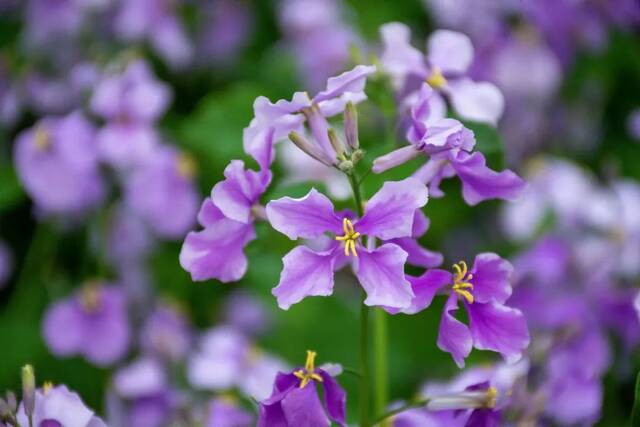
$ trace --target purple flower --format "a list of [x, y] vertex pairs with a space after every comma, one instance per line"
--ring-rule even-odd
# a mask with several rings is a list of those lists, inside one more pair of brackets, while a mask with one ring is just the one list
[[[287, 374], [279, 373], [275, 380], [272, 393], [270, 397], [260, 402], [260, 412], [257, 426], [260, 427], [329, 426], [332, 421], [345, 427], [346, 393], [332, 376], [323, 370], [315, 368], [315, 352], [307, 351], [307, 359], [304, 367]], [[324, 403], [320, 398], [317, 391], [317, 384], [323, 387]]]
[[149, 225], [156, 234], [162, 237], [173, 239], [183, 237], [195, 221], [199, 197], [192, 179], [195, 173], [195, 162], [189, 155], [179, 153], [168, 146], [162, 146], [144, 165], [134, 170], [127, 178], [125, 192], [125, 200], [128, 207]]
[[[76, 393], [71, 391], [65, 385], [53, 386], [46, 384], [42, 389], [36, 391], [35, 408], [32, 421], [34, 426], [43, 427], [54, 427], [58, 426], [71, 427], [106, 427], [107, 425], [99, 418], [95, 414], [92, 410], [87, 407]], [[24, 404], [21, 402], [17, 415], [17, 421], [22, 426], [27, 426], [31, 425], [25, 411]]]
[[142, 328], [140, 335], [140, 340], [141, 346], [147, 353], [152, 354], [159, 355], [171, 361], [178, 361], [183, 359], [191, 348], [191, 332], [188, 322], [183, 313], [168, 305], [160, 305], [152, 312], [146, 320]]
[[293, 240], [318, 238], [327, 233], [334, 235], [336, 241], [328, 250], [317, 252], [306, 246], [297, 246], [283, 258], [284, 265], [279, 284], [272, 291], [282, 309], [287, 309], [307, 296], [327, 296], [333, 293], [334, 271], [353, 255], [355, 274], [367, 294], [365, 304], [402, 308], [408, 307], [414, 296], [409, 283], [404, 276], [404, 266], [409, 254], [395, 243], [386, 243], [375, 249], [365, 246], [361, 241], [364, 236], [386, 240], [412, 237], [415, 212], [427, 203], [428, 195], [427, 189], [415, 179], [409, 178], [399, 182], [387, 182], [367, 203], [363, 217], [355, 220], [337, 216], [330, 200], [313, 188], [304, 198], [294, 199], [287, 197], [272, 201], [266, 207], [267, 218], [274, 228]]
[[375, 72], [376, 68], [372, 66], [358, 65], [354, 69], [328, 79], [326, 89], [312, 98], [305, 92], [295, 92], [291, 101], [283, 100], [272, 103], [265, 97], [258, 97], [254, 103], [254, 117], [249, 126], [244, 130], [243, 141], [245, 152], [256, 159], [264, 153], [266, 141], [264, 134], [273, 128], [275, 142], [282, 140], [292, 131], [300, 131], [306, 120], [317, 146], [315, 149], [321, 157], [331, 164], [335, 162], [336, 155], [327, 135], [329, 127], [326, 118], [331, 117], [343, 112], [348, 102], [357, 103], [366, 99], [364, 88], [367, 77]]
[[204, 17], [200, 27], [198, 39], [198, 59], [203, 58], [218, 65], [229, 63], [238, 57], [247, 43], [253, 29], [253, 14], [247, 3], [230, 0], [224, 0], [205, 4], [202, 13]]
[[255, 421], [253, 415], [237, 405], [233, 399], [224, 396], [219, 398], [214, 398], [209, 405], [206, 427], [251, 427]]
[[169, 87], [164, 83], [156, 79], [148, 64], [140, 59], [129, 63], [125, 70], [120, 73], [106, 73], [98, 83], [91, 99], [91, 108], [93, 112], [108, 120], [113, 120], [128, 123], [147, 123], [155, 121], [164, 114], [171, 100], [171, 92]]
[[224, 306], [224, 323], [229, 325], [248, 335], [257, 335], [264, 332], [271, 326], [272, 320], [270, 314], [262, 303], [257, 297], [242, 290], [238, 290], [231, 294], [226, 300]]
[[9, 278], [12, 272], [13, 266], [13, 257], [12, 253], [9, 248], [4, 242], [0, 241], [0, 289], [4, 286], [6, 282]]
[[[482, 350], [489, 350], [498, 352], [510, 363], [517, 361], [529, 343], [529, 334], [525, 318], [520, 311], [505, 305], [512, 292], [510, 281], [512, 267], [509, 262], [492, 253], [484, 253], [476, 256], [472, 269], [468, 270], [464, 261], [454, 265], [454, 273], [436, 269], [429, 270], [417, 279], [409, 277], [415, 297], [411, 305], [405, 310], [411, 314], [428, 307], [437, 293], [445, 288], [450, 288], [439, 329], [438, 348], [450, 353], [458, 366], [464, 366], [464, 359], [470, 354], [472, 347]], [[461, 298], [470, 322], [468, 327], [454, 317]]]
[[456, 112], [465, 119], [489, 123], [495, 125], [502, 115], [504, 104], [503, 96], [496, 86], [487, 82], [476, 82], [465, 76], [473, 59], [473, 47], [469, 38], [464, 34], [446, 30], [435, 31], [428, 40], [428, 52], [426, 56], [410, 45], [410, 30], [406, 25], [399, 23], [390, 23], [382, 26], [380, 30], [383, 41], [384, 49], [380, 59], [383, 69], [391, 75], [397, 88], [405, 93], [409, 93], [415, 88], [415, 81], [423, 81], [449, 99]]
[[121, 359], [126, 353], [129, 347], [130, 339], [130, 330], [127, 317], [125, 297], [121, 289], [114, 286], [105, 286], [95, 283], [89, 283], [75, 295], [69, 298], [55, 303], [49, 307], [44, 317], [42, 328], [45, 342], [52, 353], [57, 356], [64, 357], [76, 355], [81, 355], [94, 364], [100, 366], [109, 365]]
[[628, 116], [627, 121], [627, 128], [630, 135], [635, 141], [640, 141], [640, 108], [637, 108]]
[[399, 165], [421, 154], [427, 155], [430, 159], [413, 176], [429, 186], [430, 194], [434, 197], [441, 197], [444, 193], [439, 189], [442, 179], [458, 176], [462, 183], [463, 198], [470, 205], [475, 205], [484, 200], [498, 198], [509, 200], [515, 199], [525, 187], [524, 181], [510, 170], [496, 172], [486, 166], [486, 161], [482, 153], [473, 151], [475, 144], [475, 138], [472, 132], [464, 127], [458, 120], [450, 119], [431, 120], [430, 101], [434, 91], [425, 84], [421, 88], [419, 96], [411, 110], [411, 124], [407, 132], [407, 138], [411, 144], [374, 160], [372, 171], [380, 173]]
[[18, 136], [14, 149], [14, 160], [18, 175], [28, 194], [33, 198], [37, 208], [48, 214], [80, 214], [93, 207], [101, 201], [104, 193], [102, 180], [99, 173], [93, 126], [79, 113], [73, 113], [64, 117], [42, 119], [32, 128], [25, 130]]
[[258, 202], [270, 183], [272, 175], [269, 169], [273, 159], [273, 129], [263, 134], [266, 143], [261, 144], [261, 151], [255, 153], [260, 167], [259, 171], [245, 169], [243, 161], [233, 160], [224, 171], [225, 179], [214, 186], [210, 198], [205, 199], [198, 215], [198, 221], [204, 230], [190, 233], [186, 236], [180, 255], [180, 264], [191, 276], [195, 282], [214, 278], [223, 282], [238, 281], [247, 271], [247, 260], [244, 254], [244, 247], [255, 238], [254, 222], [263, 215], [263, 208]]
[[153, 157], [160, 146], [160, 138], [156, 130], [150, 124], [131, 123], [115, 121], [103, 126], [97, 133], [96, 138], [100, 159], [115, 168], [125, 170], [137, 166], [143, 165], [149, 158]]

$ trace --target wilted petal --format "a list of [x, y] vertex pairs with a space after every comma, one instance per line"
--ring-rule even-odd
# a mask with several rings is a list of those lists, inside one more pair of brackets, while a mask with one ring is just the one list
[[333, 206], [330, 200], [313, 188], [306, 196], [298, 199], [286, 197], [269, 202], [266, 207], [267, 217], [273, 228], [286, 235], [291, 239], [305, 238], [309, 239], [316, 238], [327, 232], [331, 232], [340, 235], [342, 234], [342, 221], [335, 215]]
[[483, 253], [477, 255], [475, 259], [474, 264], [470, 272], [474, 275], [471, 281], [474, 286], [473, 291], [474, 300], [479, 303], [485, 303], [494, 300], [500, 303], [504, 303], [511, 295], [512, 291], [510, 281], [513, 270], [512, 265], [506, 260], [493, 253]]
[[488, 303], [474, 303], [466, 305], [469, 316], [470, 328], [474, 346], [479, 349], [499, 352], [508, 363], [513, 363], [520, 359], [522, 352], [529, 344], [529, 334], [525, 317], [519, 310], [508, 307], [493, 301]]
[[410, 305], [414, 296], [409, 282], [405, 279], [404, 270], [407, 254], [399, 247], [392, 244], [384, 244], [373, 251], [359, 250], [358, 255], [358, 261], [356, 269], [356, 274], [367, 295], [364, 304], [371, 306], [383, 306], [393, 308], [404, 308]]
[[437, 292], [445, 286], [452, 283], [452, 276], [450, 272], [438, 269], [427, 270], [421, 277], [406, 276], [410, 283], [414, 294], [415, 295], [409, 307], [401, 311], [408, 314], [415, 314], [430, 306], [431, 303]]
[[401, 181], [394, 181], [386, 182], [378, 192], [367, 202], [364, 215], [356, 224], [356, 231], [385, 240], [411, 236], [415, 211], [425, 205], [428, 199], [428, 192], [427, 187], [414, 178], [408, 178]]
[[482, 122], [495, 125], [501, 117], [504, 109], [504, 97], [498, 88], [493, 84], [486, 82], [475, 82], [469, 79], [460, 79], [449, 83], [448, 88], [451, 97], [451, 101], [456, 112], [464, 119], [473, 121]]
[[451, 160], [451, 165], [462, 182], [463, 192], [463, 197], [468, 204], [473, 206], [484, 200], [497, 198], [501, 199], [510, 200], [517, 198], [525, 187], [525, 183], [520, 177], [510, 170], [505, 170], [501, 172], [496, 172], [487, 167], [484, 156], [479, 152], [474, 152], [473, 154], [459, 153], [456, 157]]
[[469, 328], [454, 317], [453, 313], [458, 310], [456, 293], [452, 293], [445, 304], [443, 315], [440, 323], [437, 344], [440, 349], [451, 354], [456, 364], [460, 367], [464, 367], [464, 359], [470, 354], [473, 343]]
[[462, 74], [468, 69], [473, 59], [473, 47], [470, 38], [463, 33], [447, 30], [437, 30], [432, 33], [428, 40], [427, 51], [427, 58], [432, 66], [437, 67], [441, 72], [446, 73]]
[[342, 426], [345, 426], [346, 408], [346, 392], [333, 377], [323, 370], [319, 370], [319, 375], [323, 378], [322, 385], [324, 392], [324, 400], [325, 398], [327, 412], [332, 420]]
[[273, 289], [272, 294], [277, 297], [279, 308], [286, 310], [293, 304], [297, 303], [307, 296], [327, 296], [332, 294], [334, 282], [334, 266], [335, 258], [332, 251], [322, 252], [316, 252], [304, 246], [299, 246], [290, 251], [283, 259], [283, 268], [278, 286]]

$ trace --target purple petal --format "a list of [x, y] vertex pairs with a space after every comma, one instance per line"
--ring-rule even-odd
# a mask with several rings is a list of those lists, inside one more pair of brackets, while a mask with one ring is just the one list
[[453, 317], [452, 312], [458, 311], [457, 298], [456, 293], [452, 293], [449, 297], [445, 305], [444, 310], [439, 329], [437, 344], [440, 349], [451, 354], [455, 362], [460, 368], [464, 367], [464, 359], [470, 354], [473, 344], [471, 333], [468, 327]]
[[314, 97], [313, 102], [318, 104], [320, 110], [325, 117], [329, 117], [341, 113], [344, 109], [348, 101], [356, 103], [366, 99], [364, 92], [367, 77], [377, 71], [375, 66], [358, 65], [354, 68], [339, 75], [328, 79], [326, 90], [319, 93]]
[[370, 252], [366, 250], [359, 250], [356, 274], [360, 283], [366, 292], [367, 297], [364, 303], [370, 306], [384, 306], [394, 308], [404, 308], [409, 306], [414, 296], [409, 282], [405, 279], [404, 270], [404, 265], [407, 258], [407, 253], [397, 246], [392, 244], [385, 244]]
[[430, 65], [437, 67], [441, 72], [446, 73], [462, 74], [466, 72], [470, 65], [473, 59], [473, 47], [470, 38], [463, 33], [447, 30], [438, 30], [433, 32], [428, 41], [427, 50], [427, 55]]
[[428, 190], [424, 185], [414, 178], [408, 178], [402, 181], [386, 182], [380, 190], [367, 202], [364, 215], [356, 224], [356, 231], [366, 235], [378, 237], [383, 240], [411, 236], [415, 211], [425, 205], [428, 199]]
[[381, 36], [383, 43], [383, 52], [380, 59], [382, 65], [385, 71], [393, 76], [396, 87], [402, 85], [409, 74], [416, 74], [425, 78], [427, 73], [424, 56], [420, 51], [412, 46], [410, 42], [410, 30], [406, 25], [395, 22], [383, 25], [380, 29]]
[[467, 120], [487, 123], [492, 125], [496, 124], [502, 115], [504, 108], [504, 97], [498, 88], [491, 83], [485, 82], [475, 82], [467, 78], [449, 82], [448, 87], [452, 104], [455, 110], [462, 118]]
[[466, 304], [469, 315], [470, 328], [474, 346], [481, 350], [489, 350], [499, 352], [508, 363], [513, 363], [520, 359], [522, 352], [529, 344], [529, 334], [525, 317], [520, 311], [493, 301], [485, 304], [479, 303]]
[[279, 308], [286, 310], [292, 305], [300, 301], [307, 296], [327, 296], [332, 294], [334, 282], [333, 278], [335, 258], [334, 251], [316, 252], [304, 246], [298, 246], [288, 253], [283, 259], [284, 266], [280, 278], [279, 284], [273, 289], [272, 294], [277, 297]]
[[189, 233], [185, 239], [180, 254], [180, 265], [191, 274], [192, 280], [200, 281], [214, 278], [223, 282], [228, 282], [238, 280], [245, 274], [247, 267], [247, 259], [243, 251], [245, 246], [256, 237], [253, 224], [246, 224], [219, 216], [219, 212], [209, 199], [205, 199], [199, 215], [200, 222], [206, 225], [202, 231]]
[[499, 427], [502, 425], [501, 420], [501, 412], [496, 410], [490, 409], [475, 409], [471, 414], [464, 427]]
[[342, 426], [345, 426], [346, 410], [346, 392], [333, 377], [323, 370], [319, 370], [319, 375], [323, 378], [322, 385], [324, 392], [324, 397], [326, 404], [327, 413], [332, 420]]
[[268, 405], [262, 403], [260, 404], [258, 422], [256, 427], [289, 427], [282, 408], [280, 402], [274, 404]]
[[430, 306], [433, 299], [437, 292], [445, 286], [452, 283], [452, 276], [450, 272], [438, 269], [433, 269], [425, 272], [422, 276], [418, 277], [406, 276], [410, 284], [415, 296], [410, 306], [401, 312], [408, 314], [414, 314], [421, 311]]
[[506, 260], [493, 253], [483, 253], [476, 256], [471, 272], [474, 275], [471, 281], [474, 286], [473, 291], [474, 301], [480, 303], [485, 303], [494, 300], [500, 303], [504, 303], [511, 295], [512, 290], [510, 281], [513, 270], [512, 265]]
[[303, 388], [294, 388], [282, 399], [281, 405], [287, 421], [287, 426], [324, 427], [330, 427], [330, 421], [325, 413], [323, 406], [318, 395], [315, 382], [311, 381]]
[[414, 266], [428, 268], [432, 268], [441, 265], [443, 261], [443, 257], [440, 253], [431, 251], [422, 247], [416, 239], [408, 237], [403, 238], [393, 239], [386, 242], [395, 244], [402, 248], [408, 255], [407, 263]]
[[216, 184], [212, 190], [211, 197], [214, 203], [224, 214], [228, 218], [245, 224], [250, 222], [251, 216], [251, 209], [265, 190], [266, 186], [261, 173], [250, 170], [245, 170], [243, 161], [233, 160], [225, 169], [224, 174], [226, 179]]
[[424, 213], [422, 210], [416, 210], [412, 227], [412, 233], [411, 237], [415, 238], [415, 239], [419, 238], [426, 233], [430, 225], [430, 221], [428, 217]]
[[342, 235], [342, 221], [335, 215], [333, 206], [330, 200], [313, 188], [306, 196], [298, 199], [287, 197], [269, 202], [266, 207], [267, 217], [273, 228], [286, 235], [293, 240], [300, 238], [316, 238], [327, 232], [331, 232], [337, 235]]
[[43, 333], [44, 339], [51, 352], [55, 355], [60, 356], [68, 356], [78, 352], [83, 339], [83, 328], [82, 330], [83, 318], [82, 313], [75, 301], [69, 300], [63, 300], [55, 303], [48, 309], [45, 315], [43, 323]]
[[472, 154], [460, 153], [455, 157], [451, 159], [451, 165], [455, 170], [462, 182], [463, 192], [463, 197], [468, 204], [473, 206], [484, 200], [496, 198], [508, 200], [514, 200], [519, 195], [526, 185], [524, 181], [513, 172], [509, 170], [505, 170], [501, 172], [496, 172], [488, 168], [484, 157], [479, 151]]

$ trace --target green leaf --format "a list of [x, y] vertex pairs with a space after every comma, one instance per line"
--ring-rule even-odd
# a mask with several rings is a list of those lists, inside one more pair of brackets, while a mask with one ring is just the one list
[[7, 210], [22, 202], [25, 198], [25, 194], [20, 184], [14, 169], [11, 167], [0, 167], [0, 212]]

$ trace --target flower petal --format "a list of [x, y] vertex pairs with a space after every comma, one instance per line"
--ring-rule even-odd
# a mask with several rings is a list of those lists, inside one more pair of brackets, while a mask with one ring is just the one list
[[385, 244], [372, 251], [362, 250], [358, 251], [358, 260], [355, 274], [367, 294], [364, 304], [371, 306], [383, 306], [393, 308], [404, 308], [410, 305], [414, 296], [410, 284], [405, 278], [404, 267], [407, 257], [407, 253], [397, 246], [392, 244]]
[[415, 211], [425, 205], [428, 200], [428, 190], [421, 182], [414, 178], [407, 178], [401, 181], [387, 181], [378, 192], [367, 202], [364, 215], [356, 224], [356, 231], [366, 235], [374, 236], [384, 240], [411, 236], [412, 232]]
[[284, 310], [308, 296], [327, 296], [332, 294], [334, 282], [334, 266], [335, 260], [334, 251], [316, 252], [304, 246], [298, 246], [288, 253], [283, 259], [284, 266], [280, 278], [279, 284], [272, 290], [272, 294], [277, 298], [279, 307]]
[[470, 79], [465, 78], [450, 82], [447, 87], [449, 92], [454, 109], [463, 119], [491, 124], [495, 125], [501, 117], [504, 109], [504, 97], [498, 88], [491, 83], [485, 82], [475, 82]]
[[476, 256], [471, 272], [474, 275], [470, 282], [474, 285], [473, 294], [475, 302], [484, 303], [494, 300], [500, 303], [504, 303], [511, 295], [512, 291], [510, 280], [513, 272], [513, 268], [510, 262], [493, 253], [481, 253]]
[[470, 65], [473, 59], [473, 46], [469, 37], [462, 33], [449, 30], [437, 30], [432, 33], [428, 40], [427, 49], [427, 55], [430, 65], [437, 67], [442, 73], [450, 73], [461, 74], [466, 72]]
[[225, 168], [224, 174], [226, 179], [217, 183], [212, 189], [211, 198], [214, 203], [224, 214], [228, 218], [245, 224], [250, 222], [251, 216], [251, 209], [253, 205], [259, 198], [266, 188], [266, 184], [263, 180], [263, 174], [255, 171], [244, 169], [244, 161], [232, 160], [229, 165]]
[[451, 314], [458, 309], [456, 293], [452, 293], [449, 297], [445, 305], [443, 315], [440, 323], [437, 344], [440, 349], [451, 354], [455, 362], [460, 368], [464, 367], [464, 359], [470, 354], [473, 343], [471, 334], [468, 327], [459, 321]]
[[410, 283], [415, 296], [410, 306], [401, 312], [408, 314], [415, 314], [430, 306], [433, 299], [437, 292], [445, 286], [452, 283], [452, 276], [450, 272], [438, 269], [432, 269], [426, 271], [422, 276], [418, 277], [407, 276], [407, 279]]
[[517, 198], [526, 185], [520, 177], [510, 170], [505, 170], [501, 172], [496, 172], [487, 167], [484, 156], [479, 152], [474, 152], [473, 154], [461, 153], [451, 159], [451, 165], [462, 182], [463, 190], [463, 197], [468, 204], [473, 206], [484, 200], [497, 198], [508, 200], [513, 200]]
[[525, 317], [520, 311], [493, 301], [485, 304], [479, 303], [466, 304], [469, 315], [470, 328], [474, 346], [479, 349], [499, 352], [508, 363], [514, 363], [520, 359], [522, 352], [529, 344], [529, 334]]
[[288, 426], [323, 427], [330, 427], [330, 421], [325, 413], [323, 406], [318, 395], [315, 382], [311, 381], [303, 388], [294, 388], [282, 399], [281, 404]]
[[266, 207], [267, 217], [273, 228], [286, 235], [291, 239], [305, 238], [309, 239], [316, 238], [329, 231], [338, 235], [342, 235], [342, 221], [335, 215], [333, 206], [330, 200], [313, 188], [306, 196], [298, 199], [286, 197], [269, 202]]
[[380, 60], [384, 70], [393, 77], [395, 86], [398, 88], [403, 85], [406, 78], [409, 74], [416, 74], [422, 76], [426, 76], [426, 69], [424, 55], [417, 49], [412, 46], [410, 42], [410, 31], [409, 27], [402, 23], [394, 22], [383, 25], [380, 29], [380, 32], [383, 44], [383, 51]]
[[345, 72], [337, 76], [329, 78], [327, 82], [327, 87], [325, 91], [320, 92], [314, 97], [313, 102], [318, 104], [320, 110], [325, 117], [330, 117], [343, 111], [348, 101], [356, 103], [365, 99], [364, 90], [367, 76], [373, 74], [376, 70], [375, 66], [358, 65], [351, 70]]
[[323, 370], [319, 370], [319, 375], [323, 378], [322, 385], [324, 391], [325, 405], [330, 418], [335, 422], [342, 426], [345, 426], [346, 410], [346, 392], [333, 377]]
[[429, 268], [436, 267], [443, 263], [443, 258], [442, 254], [423, 248], [416, 239], [408, 237], [403, 238], [393, 239], [386, 242], [396, 244], [408, 253], [407, 263], [414, 266]]

